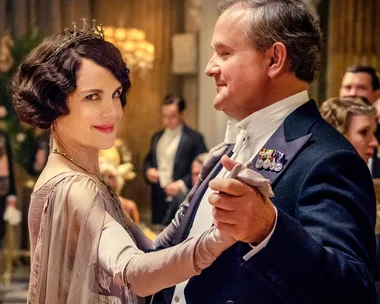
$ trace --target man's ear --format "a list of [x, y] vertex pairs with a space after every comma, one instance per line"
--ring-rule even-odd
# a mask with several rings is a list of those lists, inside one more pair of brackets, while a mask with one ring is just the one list
[[269, 64], [268, 75], [269, 77], [274, 78], [286, 70], [287, 66], [287, 50], [284, 44], [280, 42], [276, 42], [266, 51], [268, 59], [268, 66]]

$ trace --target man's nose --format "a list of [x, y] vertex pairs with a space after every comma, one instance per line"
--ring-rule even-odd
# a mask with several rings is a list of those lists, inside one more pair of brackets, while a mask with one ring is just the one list
[[374, 148], [378, 146], [379, 144], [379, 143], [375, 136], [373, 134], [370, 142], [370, 146]]
[[358, 92], [357, 88], [354, 87], [350, 89], [349, 94], [351, 96], [357, 96], [357, 92]]
[[214, 55], [209, 61], [207, 65], [205, 70], [205, 74], [209, 77], [214, 77], [219, 71], [219, 67], [215, 64], [214, 59]]

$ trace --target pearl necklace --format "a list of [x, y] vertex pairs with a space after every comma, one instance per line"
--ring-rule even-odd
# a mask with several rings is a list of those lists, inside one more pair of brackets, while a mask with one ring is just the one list
[[73, 157], [70, 156], [66, 153], [59, 150], [55, 148], [56, 149], [51, 149], [50, 153], [57, 154], [62, 156], [69, 161], [78, 167], [83, 170], [87, 173], [91, 175], [95, 175], [98, 179], [101, 182], [107, 186], [107, 188], [109, 187], [108, 185], [103, 178], [101, 173], [97, 173], [90, 170], [76, 161], [75, 161]]

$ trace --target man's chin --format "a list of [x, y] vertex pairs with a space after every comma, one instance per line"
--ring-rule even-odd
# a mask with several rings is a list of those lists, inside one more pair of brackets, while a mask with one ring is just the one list
[[214, 100], [214, 101], [213, 105], [216, 110], [219, 111], [223, 111], [224, 107], [225, 100], [224, 99], [222, 96], [216, 96]]

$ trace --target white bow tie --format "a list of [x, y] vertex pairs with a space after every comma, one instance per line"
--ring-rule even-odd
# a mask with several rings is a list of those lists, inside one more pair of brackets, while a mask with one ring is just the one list
[[246, 142], [249, 137], [247, 137], [247, 132], [245, 129], [239, 128], [237, 133], [235, 147], [234, 145], [233, 153], [238, 153]]

